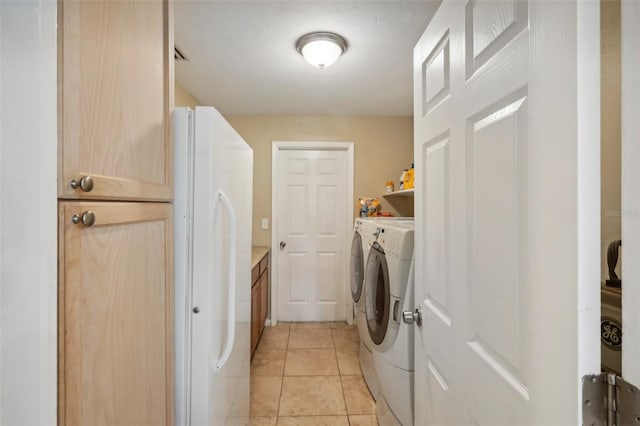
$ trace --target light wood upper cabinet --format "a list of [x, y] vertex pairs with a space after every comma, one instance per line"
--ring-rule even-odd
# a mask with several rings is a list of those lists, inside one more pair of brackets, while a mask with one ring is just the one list
[[[173, 425], [173, 310], [172, 205], [168, 203], [84, 202], [60, 202], [59, 210], [59, 425]], [[81, 216], [89, 210], [95, 214], [95, 223], [91, 226], [73, 222], [73, 215]]]
[[[58, 58], [59, 80], [59, 157], [58, 194], [60, 198], [73, 199], [152, 200], [167, 201], [172, 199], [172, 134], [171, 111], [173, 107], [173, 38], [172, 5], [167, 1], [154, 0], [136, 1], [114, 1], [110, 0], [70, 1], [59, 1]], [[89, 192], [70, 187], [70, 181], [90, 175], [95, 183]]]

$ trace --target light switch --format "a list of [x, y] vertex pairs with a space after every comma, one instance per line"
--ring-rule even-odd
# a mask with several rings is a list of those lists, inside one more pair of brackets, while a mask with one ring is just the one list
[[269, 228], [268, 219], [269, 218], [262, 218], [261, 221], [261, 229], [266, 230]]

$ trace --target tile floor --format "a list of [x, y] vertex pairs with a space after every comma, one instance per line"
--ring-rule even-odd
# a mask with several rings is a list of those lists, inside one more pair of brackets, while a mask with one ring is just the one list
[[362, 377], [358, 358], [359, 342], [356, 328], [345, 323], [279, 323], [275, 327], [266, 327], [251, 365], [251, 424], [255, 426], [269, 425], [302, 426], [376, 426], [375, 404]]

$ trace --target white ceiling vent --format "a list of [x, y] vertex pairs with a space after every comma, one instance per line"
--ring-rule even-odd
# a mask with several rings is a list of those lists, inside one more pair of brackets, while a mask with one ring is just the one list
[[176, 46], [174, 46], [174, 57], [176, 61], [189, 61], [189, 60], [185, 54]]

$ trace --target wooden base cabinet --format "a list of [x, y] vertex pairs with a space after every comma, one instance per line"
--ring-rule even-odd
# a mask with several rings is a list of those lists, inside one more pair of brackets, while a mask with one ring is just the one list
[[166, 203], [90, 202], [60, 202], [59, 210], [59, 425], [173, 425], [173, 299], [172, 206]]
[[256, 266], [252, 269], [251, 313], [251, 350], [252, 356], [255, 351], [264, 328], [265, 323], [268, 313], [269, 285], [269, 253], [266, 253]]

